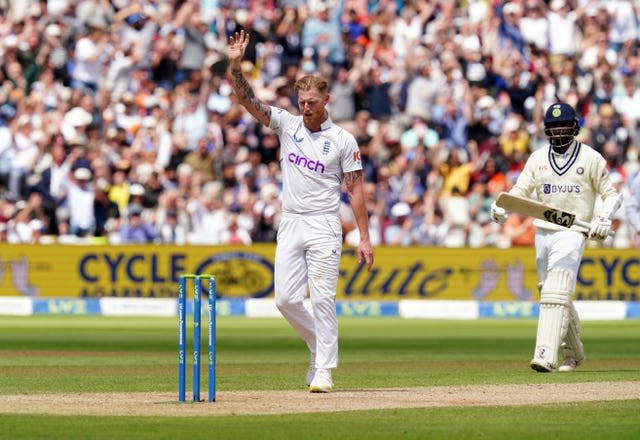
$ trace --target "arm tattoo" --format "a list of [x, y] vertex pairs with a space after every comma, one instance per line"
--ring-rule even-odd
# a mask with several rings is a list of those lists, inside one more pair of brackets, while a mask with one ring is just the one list
[[357, 170], [355, 171], [349, 172], [345, 174], [344, 179], [347, 189], [350, 190], [356, 182], [362, 178], [362, 170]]
[[270, 116], [270, 107], [261, 102], [255, 95], [251, 86], [247, 81], [242, 71], [233, 69], [232, 72], [232, 86], [240, 102], [244, 104], [248, 109], [260, 114], [269, 120]]

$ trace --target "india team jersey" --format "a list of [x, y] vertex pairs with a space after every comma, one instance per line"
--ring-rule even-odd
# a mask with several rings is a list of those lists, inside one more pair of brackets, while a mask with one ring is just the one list
[[353, 135], [333, 123], [329, 117], [322, 125], [320, 132], [311, 132], [304, 126], [302, 116], [296, 116], [281, 108], [271, 107], [271, 115], [270, 128], [280, 136], [280, 162], [283, 180], [282, 204], [284, 213], [309, 214], [338, 213], [341, 183], [345, 173], [362, 169], [359, 147]]
[[[610, 180], [605, 159], [597, 152], [590, 147], [579, 142], [575, 142], [568, 151], [566, 157], [561, 158], [553, 153], [550, 146], [537, 150], [532, 153], [510, 193], [527, 197], [533, 195], [540, 201], [550, 206], [559, 208], [569, 212], [575, 213], [578, 219], [588, 222], [592, 221], [595, 202], [598, 195], [604, 199], [617, 193]], [[562, 229], [552, 223], [536, 220], [535, 226], [545, 229]]]

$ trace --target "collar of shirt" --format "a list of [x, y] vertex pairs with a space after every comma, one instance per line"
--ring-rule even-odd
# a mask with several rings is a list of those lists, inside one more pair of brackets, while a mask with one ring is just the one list
[[327, 119], [325, 119], [325, 121], [321, 123], [321, 131], [323, 131], [329, 129], [333, 124], [333, 123], [329, 115], [327, 115]]
[[577, 143], [575, 140], [574, 140], [568, 149], [563, 153], [557, 153], [552, 147], [552, 154], [556, 157], [561, 159], [565, 159], [569, 157], [573, 152], [576, 147]]

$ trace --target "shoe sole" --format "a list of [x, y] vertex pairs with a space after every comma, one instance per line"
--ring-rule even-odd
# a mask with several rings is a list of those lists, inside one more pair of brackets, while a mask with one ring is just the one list
[[331, 388], [325, 387], [319, 387], [315, 386], [317, 387], [310, 387], [309, 390], [312, 393], [329, 393], [331, 390]]
[[325, 382], [324, 384], [314, 384], [312, 383], [309, 388], [310, 393], [329, 393], [332, 389], [333, 384]]
[[551, 373], [554, 371], [542, 365], [535, 363], [531, 363], [530, 365], [532, 369], [538, 372], [545, 373]]

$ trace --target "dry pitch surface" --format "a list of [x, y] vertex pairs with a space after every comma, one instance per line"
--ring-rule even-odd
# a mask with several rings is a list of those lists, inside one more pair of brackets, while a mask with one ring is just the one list
[[640, 399], [640, 381], [622, 382], [596, 382], [561, 384], [495, 385], [348, 390], [337, 390], [328, 394], [312, 394], [305, 391], [240, 391], [218, 392], [216, 403], [178, 403], [176, 394], [164, 393], [93, 393], [22, 395], [0, 396], [0, 413], [75, 415], [171, 416], [275, 414], [402, 408], [417, 408], [519, 405]]

